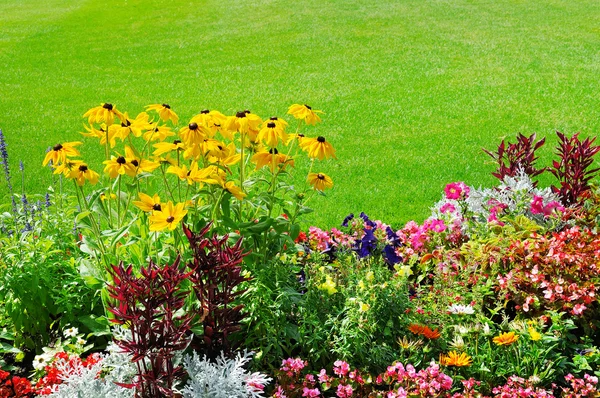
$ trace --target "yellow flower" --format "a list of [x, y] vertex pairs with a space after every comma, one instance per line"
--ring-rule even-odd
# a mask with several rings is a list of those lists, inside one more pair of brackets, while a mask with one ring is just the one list
[[329, 295], [333, 295], [333, 294], [337, 293], [336, 285], [334, 281], [332, 280], [331, 276], [327, 275], [326, 277], [326, 281], [318, 286], [318, 289], [326, 291]]
[[455, 351], [451, 351], [446, 355], [440, 354], [439, 362], [441, 365], [448, 366], [463, 367], [471, 365], [472, 361], [471, 357], [464, 353], [459, 353]]
[[157, 193], [152, 197], [144, 193], [139, 192], [140, 201], [133, 201], [132, 203], [137, 207], [145, 212], [162, 211], [160, 198]]
[[258, 128], [262, 121], [260, 117], [252, 113], [248, 110], [244, 111], [237, 112], [235, 116], [228, 117], [225, 123], [225, 130], [231, 132], [250, 133], [251, 136], [258, 134]]
[[518, 335], [515, 335], [515, 333], [511, 331], [512, 332], [503, 333], [493, 338], [493, 341], [496, 345], [501, 346], [506, 345], [506, 346], [510, 345], [514, 343], [518, 340]]
[[[103, 201], [103, 202], [109, 199], [104, 192], [100, 196], [101, 201]], [[117, 199], [117, 195], [115, 193], [111, 193], [110, 195], [110, 199], [113, 200]]]
[[182, 180], [187, 181], [189, 185], [192, 185], [195, 181], [196, 183], [221, 184], [215, 177], [214, 169], [208, 168], [199, 169], [197, 162], [193, 161], [188, 169], [186, 165], [180, 167], [176, 166], [171, 166], [167, 169], [167, 173], [175, 174]]
[[99, 178], [99, 174], [88, 167], [86, 163], [80, 162], [77, 167], [72, 169], [68, 177], [75, 180], [79, 186], [83, 186], [86, 180], [90, 182], [90, 184], [94, 185], [98, 182]]
[[103, 162], [105, 165], [104, 172], [108, 174], [110, 178], [116, 178], [117, 176], [126, 174], [131, 177], [134, 177], [136, 174], [136, 168], [131, 162], [131, 161], [122, 156], [115, 157], [114, 155], [111, 155], [111, 159]]
[[46, 155], [43, 162], [43, 166], [46, 166], [51, 160], [54, 167], [66, 161], [67, 157], [73, 157], [80, 156], [80, 152], [74, 147], [83, 144], [80, 142], [68, 142], [64, 143], [60, 143], [54, 146]]
[[233, 181], [229, 181], [225, 183], [225, 187], [224, 188], [235, 197], [239, 200], [243, 200], [247, 195], [238, 187], [237, 187]]
[[69, 177], [73, 169], [79, 166], [79, 164], [84, 163], [80, 160], [75, 160], [69, 159], [67, 158], [64, 163], [61, 163], [57, 165], [53, 165], [54, 169], [53, 175], [54, 173], [55, 175], [62, 174], [66, 177]]
[[170, 200], [160, 211], [155, 211], [150, 217], [150, 231], [161, 231], [167, 228], [172, 231], [176, 228], [183, 218], [188, 213], [185, 209], [185, 203], [178, 203], [175, 207]]
[[108, 138], [110, 144], [110, 148], [114, 148], [116, 144], [116, 131], [113, 129], [108, 129], [108, 137], [106, 133], [107, 129], [106, 124], [102, 123], [99, 129], [94, 128], [93, 125], [89, 127], [84, 126], [88, 133], [80, 132], [83, 136], [95, 138], [99, 139], [100, 145], [106, 145], [107, 139]]
[[208, 158], [209, 162], [213, 163], [217, 163], [224, 166], [230, 166], [238, 163], [241, 159], [241, 154], [237, 154], [237, 149], [234, 143], [230, 143], [221, 153], [225, 156], [220, 157], [212, 156]]
[[261, 151], [252, 156], [251, 161], [256, 164], [256, 170], [268, 165], [272, 172], [274, 172], [275, 167], [279, 167], [284, 168], [288, 164], [294, 167], [294, 162], [292, 158], [284, 154], [280, 154], [276, 148], [272, 148], [268, 151]]
[[163, 142], [155, 144], [152, 146], [157, 149], [153, 152], [153, 155], [158, 156], [177, 150], [183, 150], [185, 149], [185, 145], [179, 140], [175, 140], [173, 143]]
[[146, 106], [146, 110], [150, 111], [151, 110], [156, 111], [159, 115], [160, 118], [164, 121], [171, 120], [175, 126], [178, 122], [178, 117], [175, 112], [173, 112], [168, 104], [164, 103], [162, 104], [154, 104]]
[[121, 125], [111, 125], [109, 131], [112, 129], [116, 132], [113, 133], [124, 141], [131, 133], [136, 137], [142, 136], [143, 130], [147, 130], [153, 127], [148, 121], [149, 116], [146, 112], [142, 112], [133, 120], [129, 119], [128, 113], [125, 112], [121, 120]]
[[297, 119], [304, 120], [306, 124], [310, 124], [314, 125], [321, 120], [317, 113], [324, 113], [319, 110], [314, 110], [308, 105], [293, 104], [289, 108], [287, 113], [293, 115]]
[[366, 312], [370, 309], [370, 305], [366, 303], [360, 302], [359, 305], [359, 311], [362, 312]]
[[168, 137], [176, 135], [171, 130], [171, 128], [167, 126], [160, 126], [157, 124], [151, 124], [148, 131], [143, 134], [143, 139], [146, 141], [164, 141]]
[[287, 142], [287, 135], [284, 130], [284, 126], [281, 122], [279, 124], [272, 120], [268, 120], [270, 121], [264, 122], [262, 127], [258, 134], [257, 140], [265, 142], [264, 143], [271, 147], [276, 147], [281, 139], [282, 142]]
[[205, 138], [209, 137], [211, 133], [207, 128], [197, 123], [192, 121], [186, 126], [180, 129], [179, 134], [185, 144], [189, 146], [196, 144], [201, 144]]
[[125, 146], [125, 156], [131, 163], [135, 168], [136, 174], [143, 172], [151, 172], [160, 166], [160, 162], [152, 161], [146, 159], [140, 158], [129, 146]]
[[529, 327], [528, 330], [528, 332], [532, 341], [537, 341], [541, 340], [542, 336], [535, 328], [531, 327]]
[[191, 121], [203, 126], [208, 129], [210, 138], [214, 136], [218, 130], [221, 130], [222, 126], [226, 123], [227, 117], [218, 111], [205, 109], [201, 111], [199, 115], [194, 116]]
[[316, 158], [322, 160], [328, 158], [336, 158], [335, 154], [335, 150], [331, 144], [325, 140], [325, 138], [321, 136], [317, 138], [307, 138], [303, 139], [300, 146], [303, 150], [307, 151], [310, 158]]
[[330, 177], [323, 173], [310, 173], [307, 179], [309, 183], [315, 190], [322, 191], [329, 188], [333, 188], [333, 182]]
[[407, 277], [413, 274], [413, 272], [410, 265], [406, 265], [398, 266], [397, 265], [393, 268], [395, 268], [399, 276], [406, 277]]
[[82, 117], [88, 117], [88, 121], [90, 124], [95, 123], [100, 123], [104, 122], [108, 125], [112, 125], [116, 115], [120, 120], [124, 116], [119, 112], [113, 104], [107, 103], [102, 103], [100, 106], [92, 108], [85, 113]]

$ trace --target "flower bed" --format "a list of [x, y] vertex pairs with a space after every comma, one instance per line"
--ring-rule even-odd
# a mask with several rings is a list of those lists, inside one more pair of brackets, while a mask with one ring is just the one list
[[[83, 142], [62, 142], [51, 147], [43, 162], [51, 167], [54, 185], [45, 197], [16, 193], [0, 220], [2, 339], [3, 357], [0, 396], [211, 397], [597, 397], [598, 393], [598, 318], [600, 192], [591, 185], [598, 169], [591, 168], [598, 149], [593, 140], [559, 134], [558, 159], [548, 168], [538, 168], [536, 152], [545, 141], [519, 135], [514, 143], [503, 141], [496, 151], [487, 151], [497, 164], [498, 186], [480, 189], [462, 182], [449, 183], [427, 220], [394, 228], [363, 213], [346, 217], [337, 228], [326, 230], [313, 226], [301, 232], [301, 220], [313, 196], [333, 187], [332, 179], [320, 170], [336, 153], [325, 137], [311, 138], [302, 131], [320, 121], [319, 112], [306, 105], [292, 105], [288, 111], [299, 123], [292, 135], [285, 119], [274, 117], [264, 120], [247, 110], [228, 117], [216, 111], [202, 111], [176, 132], [179, 116], [166, 104], [150, 105], [134, 119], [106, 102], [84, 114], [89, 123], [83, 135], [105, 153], [103, 176], [79, 156]], [[555, 186], [541, 188], [535, 178], [545, 172], [557, 177]], [[307, 160], [310, 172], [298, 184], [294, 165]], [[0, 146], [5, 174], [11, 188], [6, 146], [0, 133]]]

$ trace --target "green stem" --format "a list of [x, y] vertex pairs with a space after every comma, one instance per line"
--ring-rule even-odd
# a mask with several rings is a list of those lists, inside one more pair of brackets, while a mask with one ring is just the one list
[[172, 192], [167, 179], [165, 171], [164, 166], [161, 166], [162, 176], [163, 176], [163, 180], [165, 183], [165, 185], [167, 192], [170, 196], [174, 203], [175, 201], [175, 200]]
[[90, 213], [88, 216], [94, 233], [98, 242], [102, 257], [107, 267], [110, 265], [106, 256], [106, 248], [102, 239], [100, 229], [93, 215], [93, 213], [86, 198], [82, 187], [78, 187], [76, 181], [73, 179], [75, 186], [78, 200], [80, 208], [84, 209], [81, 205], [81, 199], [85, 205], [85, 207]]
[[117, 183], [118, 183], [117, 203], [117, 229], [120, 228], [120, 222], [121, 216], [120, 218], [121, 212], [120, 214], [121, 192], [121, 185], [122, 175], [120, 175], [119, 174]]

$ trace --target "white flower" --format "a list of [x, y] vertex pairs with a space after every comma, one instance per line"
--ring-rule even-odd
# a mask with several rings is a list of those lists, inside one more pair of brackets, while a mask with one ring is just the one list
[[77, 336], [78, 332], [78, 328], [73, 327], [71, 328], [65, 329], [64, 332], [63, 331], [65, 337], [68, 338]]
[[84, 346], [86, 342], [86, 340], [80, 337], [79, 337], [76, 342], [76, 344]]
[[41, 354], [43, 355], [37, 355], [34, 357], [33, 366], [35, 370], [43, 370], [48, 364], [52, 358], [53, 357], [46, 354]]
[[448, 311], [452, 314], [459, 315], [471, 315], [475, 313], [474, 308], [470, 305], [453, 304], [448, 307]]

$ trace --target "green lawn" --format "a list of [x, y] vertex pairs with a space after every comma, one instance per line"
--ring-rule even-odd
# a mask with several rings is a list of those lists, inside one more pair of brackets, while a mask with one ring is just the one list
[[[365, 211], [371, 216], [396, 224], [415, 218], [422, 221], [447, 182], [462, 180], [471, 185], [492, 185], [491, 166], [480, 147], [493, 148], [502, 136], [533, 132], [553, 138], [553, 130], [590, 135], [600, 132], [600, 101], [598, 86], [600, 71], [600, 4], [597, 0], [533, 1], [416, 0], [302, 1], [239, 0], [234, 2], [179, 0], [111, 0], [107, 1], [45, 0], [3, 0], [0, 4], [0, 125], [6, 134], [13, 170], [18, 171], [18, 160], [25, 161], [28, 192], [43, 192], [48, 184], [48, 172], [40, 167], [46, 148], [59, 141], [78, 140], [85, 110], [102, 102], [112, 102], [136, 115], [148, 103], [168, 102], [184, 121], [205, 107], [229, 114], [247, 108], [262, 116], [283, 115], [292, 102], [306, 103], [325, 111], [324, 122], [309, 133], [325, 135], [336, 147], [339, 160], [322, 165], [337, 184], [328, 196], [312, 203], [317, 210], [310, 221], [324, 227], [337, 225], [347, 213]], [[6, 194], [5, 184], [0, 182], [0, 197]], [[552, 150], [547, 146], [543, 157], [550, 158]]]

